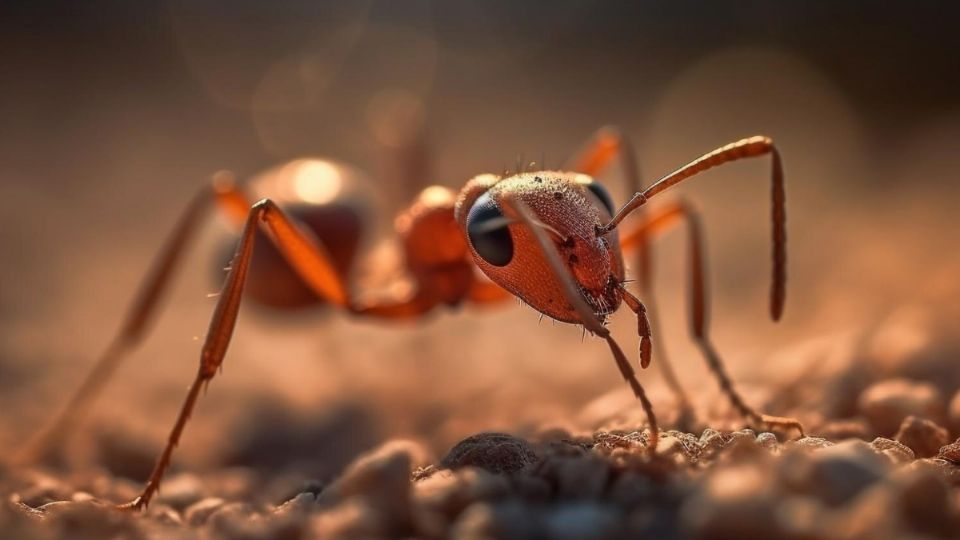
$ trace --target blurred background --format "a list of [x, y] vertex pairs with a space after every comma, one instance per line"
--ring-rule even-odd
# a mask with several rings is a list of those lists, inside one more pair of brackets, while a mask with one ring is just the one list
[[[755, 133], [773, 136], [783, 154], [787, 178], [790, 275], [786, 315], [778, 325], [765, 318], [769, 268], [768, 160], [727, 165], [679, 188], [704, 212], [710, 251], [714, 336], [740, 384], [762, 393], [766, 380], [800, 378], [814, 349], [821, 357], [883, 327], [879, 348], [954, 347], [958, 319], [957, 166], [960, 147], [960, 43], [948, 3], [672, 2], [470, 2], [140, 1], [135, 2], [8, 2], [0, 18], [0, 198], [0, 408], [0, 447], [13, 449], [61, 406], [114, 333], [155, 251], [191, 197], [214, 171], [230, 168], [243, 178], [298, 156], [327, 156], [368, 173], [380, 224], [368, 242], [369, 267], [391, 265], [389, 225], [413, 190], [396, 182], [393, 122], [415, 120], [423, 129], [430, 148], [421, 183], [458, 187], [475, 173], [503, 171], [523, 158], [559, 167], [599, 126], [617, 124], [632, 138], [647, 182], [720, 145]], [[277, 313], [245, 305], [223, 371], [199, 406], [176, 460], [178, 468], [215, 463], [253, 464], [293, 453], [328, 475], [357, 452], [391, 436], [420, 437], [437, 452], [478, 429], [521, 432], [545, 425], [586, 427], [599, 408], [629, 398], [603, 344], [511, 302], [498, 309], [440, 310], [413, 324], [385, 325], [326, 312]], [[116, 438], [138, 441], [148, 462], [158, 450], [195, 369], [231, 236], [224, 220], [212, 216], [190, 254], [152, 334], [114, 379], [76, 440], [81, 462]], [[701, 410], [716, 405], [715, 385], [686, 337], [683, 236], [673, 232], [658, 245], [657, 279], [664, 341]], [[612, 324], [625, 346], [635, 347], [635, 321], [621, 313]], [[659, 402], [671, 405], [657, 371], [642, 374]], [[620, 204], [627, 195], [616, 168], [604, 177]], [[273, 443], [279, 452], [256, 452]]]

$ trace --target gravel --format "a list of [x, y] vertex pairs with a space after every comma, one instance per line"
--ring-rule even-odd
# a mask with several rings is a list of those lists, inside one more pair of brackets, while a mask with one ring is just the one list
[[[651, 458], [641, 433], [599, 431], [573, 435], [561, 433], [534, 441], [504, 434], [482, 433], [464, 439], [435, 463], [423, 447], [412, 441], [392, 440], [357, 458], [327, 486], [305, 481], [303, 490], [273, 505], [215, 496], [223, 475], [172, 475], [150, 510], [140, 514], [118, 511], [105, 499], [35, 470], [5, 475], [4, 486], [16, 486], [0, 516], [4, 538], [222, 538], [251, 539], [294, 538], [551, 538], [577, 540], [613, 538], [694, 538], [717, 539], [770, 538], [951, 538], [960, 527], [960, 441], [930, 450], [946, 431], [929, 420], [907, 417], [895, 439], [831, 441], [815, 437], [781, 441], [771, 432], [705, 430], [698, 434], [670, 431], [663, 433], [663, 447]], [[126, 487], [100, 486], [103, 493], [123, 491]]]

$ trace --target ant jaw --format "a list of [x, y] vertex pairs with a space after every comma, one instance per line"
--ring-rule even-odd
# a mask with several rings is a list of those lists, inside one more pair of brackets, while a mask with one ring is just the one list
[[613, 313], [620, 304], [613, 299], [608, 297], [609, 288], [605, 290], [600, 294], [594, 293], [583, 287], [578, 285], [579, 291], [582, 296], [600, 324], [605, 326], [608, 322], [609, 315]]

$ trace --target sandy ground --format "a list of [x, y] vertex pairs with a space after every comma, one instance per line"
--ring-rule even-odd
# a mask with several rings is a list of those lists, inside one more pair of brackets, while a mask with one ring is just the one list
[[[443, 435], [470, 420], [468, 406], [449, 414], [466, 413], [455, 423], [434, 409], [412, 406], [409, 395], [375, 398], [379, 407], [409, 411], [420, 420], [399, 430], [415, 435], [381, 442], [387, 432], [367, 400], [342, 404], [319, 415], [298, 414], [295, 408], [271, 400], [243, 407], [252, 415], [233, 422], [217, 455], [202, 465], [184, 466], [181, 458], [148, 512], [119, 512], [111, 503], [132, 499], [156, 449], [133, 433], [102, 430], [92, 440], [95, 465], [77, 469], [3, 468], [1, 477], [5, 500], [0, 523], [9, 538], [625, 538], [955, 538], [960, 522], [960, 440], [950, 444], [960, 433], [960, 392], [947, 393], [958, 386], [954, 352], [925, 340], [918, 318], [903, 316], [869, 334], [814, 340], [785, 353], [806, 367], [804, 378], [746, 386], [750, 398], [772, 412], [797, 415], [812, 436], [728, 428], [740, 424], [716, 395], [691, 432], [665, 431], [656, 455], [648, 453], [642, 413], [627, 393], [615, 390], [593, 401], [560, 422], [515, 422], [512, 435], [482, 432], [445, 447]], [[911, 346], [894, 352], [888, 337], [902, 332], [915, 338]], [[658, 401], [659, 410], [670, 424], [669, 402]], [[187, 456], [199, 446], [195, 437], [183, 447]]]

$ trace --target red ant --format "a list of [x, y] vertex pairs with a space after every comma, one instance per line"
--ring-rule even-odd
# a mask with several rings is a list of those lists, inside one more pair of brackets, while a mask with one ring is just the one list
[[[363, 220], [353, 207], [301, 202], [286, 211], [268, 197], [254, 203], [229, 174], [217, 174], [189, 205], [150, 271], [122, 329], [40, 446], [55, 444], [105, 382], [124, 356], [139, 342], [186, 244], [212, 205], [222, 209], [242, 231], [234, 256], [216, 305], [202, 349], [199, 368], [165, 446], [141, 494], [124, 508], [145, 508], [157, 489], [202, 389], [217, 375], [229, 345], [247, 278], [261, 290], [261, 301], [283, 305], [291, 299], [270, 295], [270, 286], [292, 286], [281, 277], [254, 273], [254, 245], [266, 238], [295, 273], [288, 276], [309, 291], [312, 300], [325, 302], [356, 315], [392, 319], [419, 317], [440, 305], [497, 302], [515, 296], [543, 314], [559, 321], [580, 325], [606, 341], [621, 374], [643, 406], [649, 423], [648, 451], [655, 452], [660, 436], [656, 416], [630, 362], [605, 325], [607, 317], [624, 304], [638, 317], [640, 367], [647, 368], [652, 358], [652, 331], [645, 304], [625, 288], [625, 270], [621, 248], [640, 249], [640, 286], [649, 297], [647, 241], [680, 218], [687, 219], [690, 251], [691, 333], [726, 395], [740, 414], [753, 423], [803, 430], [796, 420], [760, 414], [747, 405], [734, 388], [707, 334], [703, 241], [698, 217], [688, 204], [677, 202], [655, 210], [621, 236], [618, 227], [626, 217], [669, 188], [698, 173], [727, 162], [770, 154], [772, 159], [773, 276], [769, 312], [775, 321], [781, 316], [785, 297], [785, 195], [781, 158], [771, 139], [760, 136], [743, 139], [709, 152], [641, 190], [633, 150], [617, 130], [603, 129], [567, 168], [569, 172], [545, 170], [473, 177], [458, 194], [446, 187], [430, 186], [396, 219], [396, 229], [403, 242], [406, 266], [417, 285], [412, 295], [367, 303], [357, 300], [346, 283]], [[636, 194], [617, 211], [608, 192], [593, 179], [617, 157]], [[689, 404], [671, 369], [665, 371], [684, 408]], [[290, 174], [274, 177], [275, 188], [294, 179]], [[477, 267], [490, 281], [478, 277]]]

